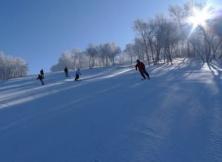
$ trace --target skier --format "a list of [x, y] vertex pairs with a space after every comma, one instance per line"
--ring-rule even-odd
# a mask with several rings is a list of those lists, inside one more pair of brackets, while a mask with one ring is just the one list
[[[146, 70], [144, 63], [139, 60], [137, 60], [137, 63], [135, 67], [137, 71], [138, 68], [141, 75], [143, 78], [143, 79], [149, 79], [150, 81], [150, 77], [147, 71]], [[147, 75], [147, 78], [146, 77]]]
[[44, 84], [43, 78], [44, 79], [42, 75], [43, 74], [38, 74], [37, 80], [41, 80], [40, 81], [43, 86]]
[[68, 68], [66, 66], [64, 69], [65, 76], [68, 77], [69, 77], [68, 70]]
[[40, 71], [40, 75], [42, 75], [43, 80], [44, 78], [44, 72], [42, 68]]
[[79, 80], [79, 78], [81, 74], [79, 67], [76, 71], [75, 76], [75, 81]]

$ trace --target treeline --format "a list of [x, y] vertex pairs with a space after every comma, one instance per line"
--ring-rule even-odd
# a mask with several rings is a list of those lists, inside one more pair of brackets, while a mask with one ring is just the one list
[[59, 59], [57, 64], [52, 66], [51, 69], [51, 71], [59, 71], [63, 70], [66, 65], [69, 69], [72, 69], [86, 67], [92, 68], [98, 66], [108, 66], [113, 65], [116, 63], [115, 60], [116, 56], [121, 53], [121, 50], [119, 46], [118, 46], [114, 43], [104, 43], [106, 44], [94, 45], [89, 45], [88, 48], [83, 51], [76, 49], [68, 51], [63, 53]]
[[[194, 24], [190, 23], [188, 18], [192, 16], [193, 8], [193, 4], [187, 3], [181, 6], [170, 6], [169, 11], [167, 16], [159, 15], [147, 21], [141, 20], [136, 20], [134, 24], [134, 29], [137, 34], [134, 42], [127, 45], [124, 51], [130, 57], [131, 63], [137, 58], [147, 61], [148, 64], [152, 63], [157, 64], [161, 59], [165, 62], [172, 63], [172, 59], [176, 57], [200, 58], [204, 62], [209, 63], [213, 60], [217, 60], [222, 58], [222, 20], [221, 15], [217, 14], [217, 11], [212, 8], [209, 9], [210, 14], [212, 14], [212, 19], [207, 20], [204, 25], [205, 26], [196, 24], [194, 29]], [[195, 4], [195, 8], [201, 11], [205, 6], [200, 4]]]
[[[84, 67], [107, 66], [112, 65], [115, 63], [135, 63], [136, 58], [144, 61], [148, 64], [157, 64], [161, 61], [172, 64], [174, 58], [182, 57], [193, 58], [198, 58], [205, 62], [209, 63], [222, 58], [222, 18], [218, 15], [207, 21], [205, 26], [198, 25], [194, 30], [193, 25], [187, 20], [192, 16], [193, 8], [195, 7], [201, 11], [205, 5], [201, 4], [195, 4], [187, 3], [180, 6], [170, 6], [167, 15], [158, 15], [148, 20], [135, 20], [133, 28], [136, 34], [136, 36], [133, 42], [126, 45], [125, 49], [121, 51], [121, 49], [114, 43], [109, 43], [98, 45], [91, 45], [86, 49], [82, 51], [74, 50], [64, 53], [59, 59], [58, 63], [51, 68], [52, 71], [62, 70], [66, 65], [70, 68]], [[212, 7], [210, 12], [216, 14]]]
[[5, 80], [13, 78], [22, 77], [26, 75], [27, 73], [28, 68], [26, 63], [23, 59], [16, 57], [9, 56], [5, 54], [2, 52], [0, 52], [0, 80]]
[[[199, 58], [205, 63], [210, 63], [214, 60], [222, 60], [222, 15], [215, 12], [218, 12], [213, 8], [209, 8], [210, 15], [214, 15], [211, 19], [207, 20], [204, 25], [196, 25], [189, 23], [189, 19], [192, 15], [194, 4], [187, 3], [179, 6], [169, 6], [168, 14], [162, 15], [158, 15], [148, 20], [135, 20], [133, 28], [136, 34], [134, 41], [126, 45], [125, 49], [122, 50], [116, 43], [107, 43], [95, 45], [91, 44], [84, 50], [75, 49], [64, 52], [58, 60], [56, 64], [51, 67], [51, 71], [59, 71], [63, 70], [65, 66], [72, 69], [87, 67], [91, 68], [100, 66], [108, 66], [116, 64], [134, 64], [136, 59], [140, 59], [149, 65], [152, 64], [157, 64], [161, 61], [172, 64], [174, 58], [182, 57], [191, 58]], [[24, 76], [27, 72], [27, 64], [23, 59], [6, 56], [3, 52], [0, 55], [0, 79], [7, 79]], [[201, 11], [205, 5], [195, 4], [195, 7]]]

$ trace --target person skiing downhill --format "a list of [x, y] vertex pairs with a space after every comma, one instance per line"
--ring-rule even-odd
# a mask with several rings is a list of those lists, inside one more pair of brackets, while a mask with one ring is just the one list
[[68, 70], [68, 68], [66, 66], [64, 69], [65, 76], [68, 77], [69, 77]]
[[[149, 79], [150, 81], [150, 77], [147, 71], [146, 70], [145, 66], [143, 62], [139, 60], [137, 60], [137, 64], [135, 65], [136, 71], [138, 68], [141, 75], [143, 78], [143, 79]], [[147, 75], [147, 78], [146, 77]]]
[[42, 74], [38, 74], [37, 80], [40, 80], [41, 84], [44, 85], [44, 80], [43, 82], [44, 76], [43, 78]]
[[44, 78], [44, 72], [42, 68], [40, 71], [40, 75], [42, 75], [43, 80]]
[[76, 71], [75, 76], [75, 81], [79, 80], [79, 78], [81, 74], [79, 67]]

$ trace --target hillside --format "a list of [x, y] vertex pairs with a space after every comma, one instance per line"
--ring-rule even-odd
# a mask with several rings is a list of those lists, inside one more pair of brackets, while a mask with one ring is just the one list
[[0, 162], [7, 162], [174, 162], [222, 162], [222, 69], [215, 65], [209, 67], [193, 60], [178, 60], [172, 65], [163, 64], [147, 68], [151, 75], [151, 80], [141, 80], [140, 76], [133, 67], [122, 67], [100, 68], [82, 71], [82, 79], [75, 83], [72, 78], [65, 79], [62, 72], [46, 74], [46, 86], [41, 86], [35, 75], [0, 83]]

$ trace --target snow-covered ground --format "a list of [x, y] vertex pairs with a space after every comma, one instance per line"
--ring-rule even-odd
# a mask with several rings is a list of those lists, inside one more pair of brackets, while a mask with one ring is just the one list
[[63, 73], [50, 73], [46, 75], [46, 86], [41, 86], [39, 81], [32, 76], [0, 83], [0, 162], [222, 162], [222, 69], [216, 65], [209, 66], [190, 60], [180, 60], [171, 65], [161, 65], [149, 67], [152, 80], [141, 81], [138, 73], [131, 67], [118, 67], [83, 70], [82, 81], [74, 82], [73, 78], [65, 79]]

